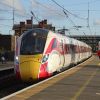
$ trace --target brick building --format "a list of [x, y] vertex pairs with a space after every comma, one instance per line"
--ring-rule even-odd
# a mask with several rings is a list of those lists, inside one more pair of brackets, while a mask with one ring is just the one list
[[20, 24], [15, 24], [13, 27], [14, 32], [15, 30], [15, 35], [18, 36], [20, 36], [23, 32], [29, 30], [27, 29], [38, 28], [43, 28], [55, 31], [55, 27], [52, 26], [52, 24], [47, 24], [47, 20], [43, 20], [37, 24], [33, 24], [32, 21], [33, 20], [26, 20], [26, 22], [20, 22]]
[[[6, 57], [7, 60], [14, 60], [14, 51], [15, 51], [15, 36], [12, 36], [12, 35], [2, 35], [0, 34], [0, 59], [3, 54]], [[1, 60], [1, 59], [0, 60]]]
[[0, 33], [0, 50], [10, 51], [14, 51], [14, 47], [15, 48], [14, 46], [15, 42], [14, 44], [15, 39], [15, 36], [9, 35], [1, 35]]

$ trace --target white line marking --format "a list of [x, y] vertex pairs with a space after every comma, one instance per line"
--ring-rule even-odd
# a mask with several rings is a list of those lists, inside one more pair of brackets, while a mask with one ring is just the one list
[[97, 93], [95, 94], [100, 95], [100, 93]]
[[100, 66], [100, 62], [98, 65]]

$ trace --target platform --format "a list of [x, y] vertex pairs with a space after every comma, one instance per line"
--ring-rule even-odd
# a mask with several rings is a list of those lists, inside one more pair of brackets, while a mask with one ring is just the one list
[[64, 72], [59, 75], [55, 76], [49, 80], [47, 80], [36, 85], [34, 85], [27, 89], [25, 89], [10, 96], [5, 99], [10, 100], [43, 100], [100, 100], [100, 61], [96, 56], [92, 56], [92, 57], [83, 63], [69, 70]]
[[0, 61], [0, 71], [12, 68], [14, 68], [14, 61], [7, 61], [7, 62], [2, 64]]

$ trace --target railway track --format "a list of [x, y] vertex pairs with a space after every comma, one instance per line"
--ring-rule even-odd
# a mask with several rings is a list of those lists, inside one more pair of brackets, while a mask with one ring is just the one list
[[34, 82], [27, 83], [20, 81], [22, 80], [17, 80], [14, 73], [14, 69], [8, 69], [10, 70], [6, 70], [0, 71], [0, 98], [2, 98], [15, 92], [20, 90], [33, 84], [38, 83], [36, 82], [32, 83]]
[[[4, 73], [7, 73], [3, 76], [3, 74], [1, 74], [2, 77], [0, 77], [0, 99], [8, 95], [12, 94], [11, 94], [20, 90], [37, 83], [43, 80], [40, 80], [40, 81], [30, 82], [28, 83], [28, 82], [27, 83], [20, 80], [17, 80], [14, 73], [14, 71], [13, 72], [11, 71], [11, 73], [8, 71], [8, 72], [4, 71]], [[56, 75], [57, 73], [53, 74]], [[3, 72], [2, 72], [3, 73]], [[8, 74], [7, 74], [8, 73]]]
[[8, 74], [14, 73], [14, 68], [10, 68], [6, 69], [0, 70], [0, 79], [5, 76], [10, 75]]
[[[0, 73], [0, 99], [1, 99], [6, 96], [18, 91], [25, 88], [34, 84], [36, 84], [43, 80], [44, 80], [44, 79], [33, 82], [27, 82], [27, 83], [20, 80], [17, 80], [15, 74], [14, 73], [14, 69], [11, 69], [11, 71], [7, 71], [7, 70], [4, 71]], [[55, 75], [58, 73], [53, 74]], [[2, 73], [4, 72], [4, 74]]]

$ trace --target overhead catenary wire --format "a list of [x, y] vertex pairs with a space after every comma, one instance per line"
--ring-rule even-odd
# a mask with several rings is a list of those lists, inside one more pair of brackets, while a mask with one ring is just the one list
[[[68, 6], [72, 6], [70, 7], [74, 6], [87, 5], [87, 1], [85, 2], [83, 2], [75, 4], [67, 5]], [[100, 0], [92, 0], [88, 2], [91, 3], [89, 4], [95, 3], [99, 1], [100, 1]]]
[[[71, 19], [65, 11], [63, 9], [63, 11], [66, 16], [66, 18], [68, 18], [71, 23], [75, 26], [77, 25], [71, 20]], [[78, 30], [77, 26], [76, 29], [77, 30]]]
[[[75, 24], [68, 15], [69, 14], [73, 15], [75, 17], [79, 18], [81, 17], [74, 15], [76, 14], [73, 14], [67, 10], [62, 6], [54, 0], [50, 0], [52, 1], [61, 8], [62, 8], [65, 15], [67, 16], [65, 17], [69, 19], [71, 23], [73, 23], [74, 26], [76, 26]], [[88, 22], [88, 26], [90, 33], [91, 34], [92, 34], [89, 23], [89, 4], [88, 5], [88, 18], [85, 18], [85, 21], [86, 19]], [[78, 28], [76, 27], [76, 30], [79, 32]], [[83, 19], [84, 19], [84, 18], [81, 18]]]
[[[65, 11], [64, 10], [64, 14], [65, 14], [67, 18], [69, 18], [70, 21], [76, 26], [74, 22], [70, 19]], [[83, 32], [84, 36], [90, 41], [85, 33], [86, 32]], [[78, 32], [80, 32], [78, 28], [76, 27], [75, 27]], [[70, 34], [69, 34], [70, 36], [72, 35]]]
[[12, 27], [11, 25], [1, 24], [0, 25], [1, 26]]
[[57, 5], [64, 10], [69, 14], [72, 15], [77, 18], [84, 20], [86, 20], [86, 18], [83, 18], [77, 15], [72, 13], [66, 9], [54, 0], [50, 0], [53, 2]]
[[[73, 19], [72, 21], [68, 14], [70, 14], [74, 16], [75, 17], [80, 18], [74, 14], [73, 14], [67, 10], [62, 6], [54, 0], [52, 0], [53, 2], [61, 8], [63, 9], [64, 14], [65, 14], [67, 19], [75, 26], [77, 26], [73, 21]], [[75, 27], [75, 28], [77, 31], [78, 33], [79, 31], [78, 27]], [[86, 21], [87, 19], [88, 18], [85, 19]], [[83, 19], [85, 18], [81, 18]]]
[[[19, 17], [29, 17], [30, 16], [29, 13], [24, 12], [24, 13], [20, 10], [19, 10], [14, 7], [15, 3], [14, 5], [14, 0], [12, 0], [12, 6], [7, 6], [10, 8], [8, 9], [7, 9], [3, 8], [5, 9], [0, 8], [0, 12], [3, 12], [8, 13], [6, 12], [11, 13], [13, 12], [15, 16], [16, 15]], [[5, 7], [7, 4], [0, 2], [0, 4], [4, 5]], [[22, 15], [22, 13], [23, 13], [23, 14]]]
[[[63, 16], [64, 16], [64, 15], [56, 11], [56, 10], [49, 7], [39, 2], [34, 0], [34, 2], [42, 7], [46, 8], [47, 9], [52, 12], [53, 12], [58, 15]], [[31, 1], [32, 3], [32, 0]]]
[[82, 33], [85, 35], [89, 42], [90, 41], [91, 42], [89, 38], [87, 36], [85, 32]]
[[38, 23], [41, 19], [37, 18], [33, 12], [32, 10], [31, 13], [34, 18]]
[[[51, 8], [35, 0], [34, 1], [35, 3], [40, 6], [44, 8], [46, 9], [44, 10], [49, 10], [50, 12], [48, 13], [52, 13], [51, 12], [57, 15], [65, 17], [64, 16], [64, 15], [54, 9]], [[33, 16], [36, 20], [37, 21], [39, 22], [41, 19], [35, 16], [35, 14], [33, 14]], [[31, 1], [31, 5], [33, 0], [29, 0]]]
[[[74, 26], [77, 26], [71, 19], [66, 12], [66, 11], [63, 10], [63, 11], [66, 16], [66, 17]], [[75, 28], [79, 33], [79, 29], [76, 27]]]
[[12, 19], [0, 18], [0, 20], [14, 20]]

